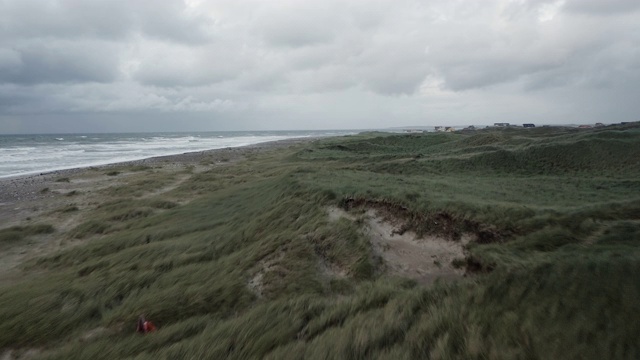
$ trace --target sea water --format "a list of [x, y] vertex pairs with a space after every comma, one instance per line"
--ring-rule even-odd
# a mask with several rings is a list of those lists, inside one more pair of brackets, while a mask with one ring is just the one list
[[166, 133], [88, 134], [48, 134], [26, 135], [0, 135], [0, 178], [41, 173], [58, 170], [99, 165], [143, 159], [152, 157], [231, 147], [237, 147], [273, 141], [295, 138], [337, 136], [357, 133], [357, 131], [336, 130], [338, 131], [277, 131]]

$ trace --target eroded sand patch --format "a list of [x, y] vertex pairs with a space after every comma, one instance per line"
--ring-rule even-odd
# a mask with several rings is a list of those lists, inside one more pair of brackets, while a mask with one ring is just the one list
[[249, 281], [247, 285], [250, 291], [252, 291], [256, 296], [260, 298], [265, 295], [265, 285], [263, 279], [265, 274], [271, 271], [274, 271], [278, 265], [279, 262], [283, 259], [285, 255], [285, 251], [281, 251], [275, 255], [270, 256], [265, 259], [261, 260], [256, 267], [254, 271], [255, 273]]
[[[463, 268], [456, 268], [453, 264], [454, 260], [463, 260], [466, 256], [464, 247], [472, 238], [468, 235], [463, 235], [460, 240], [456, 241], [437, 236], [427, 236], [420, 238], [413, 232], [407, 231], [401, 234], [398, 233], [400, 221], [392, 222], [382, 217], [374, 209], [370, 209], [360, 216], [364, 225], [363, 230], [370, 240], [374, 254], [383, 259], [387, 273], [412, 279], [422, 284], [430, 284], [438, 279], [449, 280], [461, 277], [465, 272]], [[338, 221], [341, 217], [356, 221], [359, 217], [338, 208], [329, 208], [328, 213], [330, 221]]]

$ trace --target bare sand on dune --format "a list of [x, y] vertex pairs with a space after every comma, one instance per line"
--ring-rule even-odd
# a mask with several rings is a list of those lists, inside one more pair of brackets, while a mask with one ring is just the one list
[[[401, 220], [389, 221], [388, 216], [383, 216], [373, 209], [365, 209], [363, 216], [363, 232], [370, 241], [374, 255], [379, 256], [383, 261], [385, 270], [388, 274], [412, 279], [423, 285], [429, 285], [438, 280], [447, 281], [457, 279], [465, 275], [465, 269], [454, 266], [454, 261], [461, 261], [465, 259], [466, 253], [465, 246], [473, 239], [470, 234], [463, 235], [461, 239], [455, 240], [440, 236], [431, 235], [422, 237], [411, 231], [406, 231], [399, 235], [398, 231]], [[357, 216], [338, 208], [329, 208], [328, 213], [330, 221], [337, 221], [343, 217], [355, 222]]]

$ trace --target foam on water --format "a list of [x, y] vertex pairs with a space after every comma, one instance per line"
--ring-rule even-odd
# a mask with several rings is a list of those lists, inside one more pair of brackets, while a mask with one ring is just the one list
[[293, 131], [289, 132], [250, 132], [171, 134], [101, 134], [79, 135], [74, 134], [38, 135], [0, 135], [0, 178], [41, 173], [72, 168], [94, 166], [142, 159], [152, 157], [231, 147], [236, 147], [286, 139], [315, 136], [330, 136], [351, 134], [355, 131]]

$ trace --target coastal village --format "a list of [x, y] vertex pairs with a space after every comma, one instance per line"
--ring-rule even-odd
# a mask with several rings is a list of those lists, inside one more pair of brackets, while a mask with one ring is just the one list
[[[532, 123], [524, 123], [520, 125], [503, 122], [497, 122], [492, 125], [480, 126], [471, 125], [463, 127], [459, 126], [434, 126], [431, 132], [428, 128], [424, 129], [420, 128], [406, 129], [402, 132], [409, 133], [438, 132], [474, 131], [479, 129], [500, 128], [529, 128], [559, 126], [561, 125], [539, 125]], [[592, 125], [588, 124], [576, 125], [568, 125], [565, 127], [573, 127], [581, 129], [601, 128], [610, 125], [624, 125], [629, 123], [625, 122], [606, 124], [599, 122]]]

